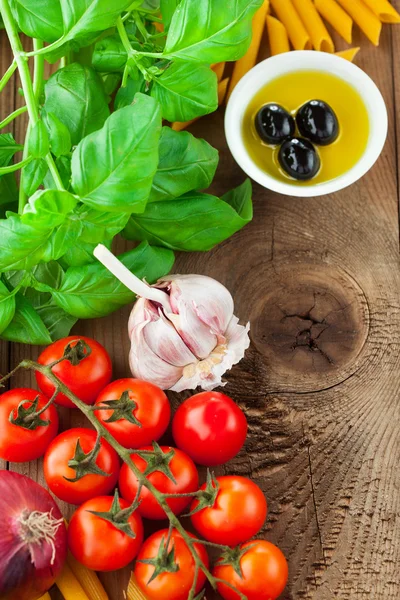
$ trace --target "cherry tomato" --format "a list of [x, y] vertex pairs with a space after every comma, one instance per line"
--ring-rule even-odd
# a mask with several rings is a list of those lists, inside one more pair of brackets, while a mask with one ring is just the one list
[[[38, 398], [37, 411], [39, 411], [48, 403], [48, 399], [38, 391], [27, 388], [17, 388], [4, 393], [0, 397], [0, 458], [12, 462], [24, 462], [36, 459], [42, 456], [53, 438], [57, 435], [59, 421], [56, 408], [52, 405], [41, 414], [39, 419], [43, 423], [37, 425], [34, 429], [30, 429], [29, 410], [33, 408], [33, 402]], [[14, 420], [18, 418], [17, 409], [21, 402], [25, 411], [24, 420], [25, 426], [14, 424], [8, 420], [12, 412]]]
[[[159, 600], [187, 600], [190, 591], [195, 577], [195, 563], [192, 555], [184, 539], [176, 530], [172, 531], [171, 540], [167, 550], [174, 550], [174, 557], [179, 569], [175, 572], [165, 572], [160, 574], [149, 583], [154, 571], [154, 565], [138, 562], [142, 560], [153, 559], [159, 555], [160, 548], [165, 547], [168, 534], [168, 529], [157, 532], [148, 538], [144, 543], [138, 555], [134, 570], [134, 574], [140, 587], [148, 598]], [[207, 553], [203, 545], [194, 543], [194, 548], [204, 564], [208, 569], [209, 561]], [[195, 596], [203, 589], [206, 577], [200, 569], [195, 592]], [[188, 533], [190, 537], [194, 536]]]
[[230, 397], [218, 392], [204, 392], [193, 396], [181, 404], [174, 417], [172, 425], [172, 432], [176, 445], [185, 452], [198, 464], [209, 466], [219, 465], [227, 462], [237, 455], [245, 442], [247, 431], [247, 423], [246, 418], [241, 410]]
[[[111, 381], [112, 371], [111, 359], [104, 347], [93, 339], [82, 336], [70, 336], [55, 342], [45, 349], [38, 358], [38, 362], [43, 365], [50, 364], [63, 356], [65, 348], [70, 343], [73, 347], [80, 339], [91, 348], [91, 353], [81, 361], [74, 367], [69, 360], [64, 360], [53, 367], [53, 373], [79, 398], [87, 404], [93, 404], [101, 390]], [[54, 392], [54, 385], [42, 374], [36, 371], [36, 379], [39, 387], [44, 394], [50, 398]], [[59, 393], [56, 398], [57, 404], [71, 408], [76, 407], [64, 394]]]
[[[267, 514], [267, 503], [263, 493], [259, 487], [249, 479], [241, 476], [224, 476], [216, 478], [219, 488], [214, 505], [210, 507], [205, 507], [191, 516], [192, 523], [197, 531], [206, 539], [212, 542], [230, 546], [234, 546], [256, 535], [264, 524]], [[196, 498], [192, 503], [190, 511], [192, 511], [199, 505]], [[205, 489], [205, 484], [200, 489]]]
[[[288, 577], [288, 567], [286, 559], [280, 549], [271, 543], [263, 540], [254, 540], [240, 546], [240, 550], [249, 548], [240, 558], [240, 567], [243, 577], [239, 577], [232, 565], [222, 565], [217, 562], [213, 572], [214, 577], [225, 581], [233, 586], [249, 600], [275, 600], [283, 591], [286, 585]], [[239, 595], [234, 591], [222, 583], [217, 583], [218, 591], [225, 600], [239, 600]]]
[[[127, 448], [137, 448], [149, 444], [154, 440], [158, 440], [164, 433], [168, 426], [170, 418], [170, 405], [167, 397], [161, 389], [151, 383], [137, 379], [129, 378], [118, 380], [111, 383], [102, 390], [96, 401], [96, 405], [110, 406], [109, 410], [100, 410], [95, 413], [98, 418], [120, 444]], [[101, 404], [110, 401], [120, 401], [119, 405], [126, 411], [131, 421], [126, 418], [122, 412], [118, 413], [118, 406], [114, 404]], [[120, 417], [118, 420], [111, 420]]]
[[[111, 511], [115, 498], [108, 496], [100, 496], [87, 501], [79, 507], [73, 515], [68, 528], [68, 539], [69, 547], [73, 555], [78, 561], [89, 569], [97, 571], [111, 571], [120, 569], [128, 565], [136, 556], [143, 542], [143, 526], [141, 518], [136, 511], [129, 517], [128, 522], [135, 537], [131, 537], [126, 533], [118, 528], [110, 521], [93, 514], [93, 512], [107, 513]], [[124, 499], [118, 499], [120, 511], [129, 508], [129, 504]]]
[[75, 457], [78, 439], [84, 454], [88, 454], [95, 448], [97, 433], [93, 430], [85, 428], [73, 428], [58, 435], [49, 446], [44, 457], [44, 474], [46, 482], [51, 491], [60, 499], [72, 504], [80, 504], [96, 496], [108, 494], [115, 488], [118, 478], [120, 465], [118, 455], [105, 439], [101, 440], [100, 450], [94, 464], [109, 475], [91, 474], [85, 475], [77, 481], [68, 481], [78, 476], [81, 467], [73, 468], [67, 465]]
[[[170, 453], [172, 457], [169, 463], [169, 467], [176, 482], [175, 483], [161, 471], [157, 470], [148, 475], [147, 479], [161, 492], [168, 494], [182, 494], [197, 491], [199, 483], [197, 470], [192, 460], [183, 452], [172, 447], [162, 446], [161, 450], [166, 454]], [[138, 509], [139, 513], [144, 517], [150, 519], [166, 519], [165, 513], [149, 490], [143, 487], [139, 498], [141, 502]], [[125, 463], [122, 466], [119, 481], [119, 486], [122, 497], [132, 504], [138, 489], [138, 479]], [[191, 497], [185, 498], [169, 498], [167, 502], [175, 514], [179, 514], [191, 503]], [[143, 472], [147, 469], [148, 462], [137, 454], [132, 454], [131, 457], [136, 466]], [[139, 450], [153, 451], [153, 447], [144, 447]]]

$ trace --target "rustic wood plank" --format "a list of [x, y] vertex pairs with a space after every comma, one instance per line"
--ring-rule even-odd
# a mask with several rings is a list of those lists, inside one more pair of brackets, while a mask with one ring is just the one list
[[[234, 294], [238, 316], [252, 322], [252, 346], [243, 363], [231, 372], [226, 390], [244, 407], [251, 427], [246, 449], [225, 470], [252, 476], [264, 490], [269, 502], [269, 519], [263, 535], [283, 548], [290, 561], [290, 583], [283, 599], [342, 600], [396, 600], [399, 596], [399, 510], [397, 466], [399, 459], [399, 371], [400, 301], [397, 154], [395, 127], [391, 127], [386, 147], [376, 167], [360, 182], [347, 190], [328, 197], [302, 200], [279, 196], [255, 186], [255, 217], [252, 224], [209, 254], [179, 255], [175, 271], [209, 274], [225, 283]], [[392, 124], [399, 126], [400, 82], [398, 70], [392, 71], [392, 55], [396, 60], [400, 47], [400, 30], [385, 26], [380, 49], [375, 49], [364, 40], [358, 63], [374, 78], [385, 96]], [[113, 357], [116, 378], [129, 373], [127, 358], [129, 346], [126, 327], [129, 306], [108, 318], [79, 323], [73, 332], [94, 337], [104, 344]], [[215, 188], [220, 193], [241, 182], [244, 176], [233, 162], [222, 135], [222, 116], [219, 112], [195, 124], [191, 129], [221, 150], [221, 162]], [[122, 600], [127, 571], [102, 576], [111, 600]], [[29, 355], [36, 358], [40, 349], [14, 346], [11, 355], [12, 364]], [[62, 427], [83, 424], [84, 420], [75, 410], [62, 413]], [[22, 470], [42, 483], [40, 460]], [[30, 376], [24, 373], [13, 385], [32, 384]], [[64, 506], [67, 517], [74, 508]], [[2, 46], [0, 60], [8, 55]]]

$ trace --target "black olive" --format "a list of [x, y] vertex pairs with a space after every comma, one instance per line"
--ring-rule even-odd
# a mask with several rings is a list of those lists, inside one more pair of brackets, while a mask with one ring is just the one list
[[295, 121], [291, 114], [285, 110], [282, 106], [274, 103], [270, 103], [263, 106], [256, 115], [255, 122], [256, 129], [261, 139], [268, 144], [274, 145], [278, 145], [287, 138], [293, 136], [295, 131]]
[[294, 137], [285, 141], [280, 148], [278, 157], [281, 167], [292, 177], [298, 180], [307, 180], [311, 179], [318, 173], [320, 166], [320, 161], [319, 154], [311, 143], [306, 139]]
[[328, 145], [334, 142], [337, 138], [339, 134], [339, 127], [338, 120], [334, 111], [328, 104], [320, 100], [313, 100], [303, 105], [298, 111], [296, 119], [297, 124], [300, 134], [318, 145]]

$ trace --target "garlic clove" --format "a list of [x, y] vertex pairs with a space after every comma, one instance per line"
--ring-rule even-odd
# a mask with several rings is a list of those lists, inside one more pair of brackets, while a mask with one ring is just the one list
[[179, 314], [169, 313], [166, 316], [172, 323], [186, 345], [195, 356], [199, 359], [205, 359], [212, 351], [216, 346], [218, 342], [217, 336], [212, 333], [209, 326], [205, 325], [198, 317], [193, 307], [189, 305], [182, 299], [179, 303]]
[[159, 311], [158, 319], [150, 321], [144, 329], [143, 333], [146, 341], [150, 349], [159, 357], [165, 361], [175, 366], [182, 367], [197, 360], [182, 339], [170, 321], [169, 322], [161, 311]]
[[201, 275], [174, 275], [172, 280], [167, 281], [167, 279], [161, 280], [167, 283], [170, 293], [170, 302], [173, 312], [179, 314], [182, 302], [193, 307], [199, 319], [211, 329], [211, 331], [217, 335], [223, 335], [228, 325], [233, 314], [234, 308], [233, 298], [227, 288], [217, 281], [207, 276]]
[[243, 358], [246, 350], [250, 344], [250, 339], [248, 334], [250, 326], [249, 322], [246, 326], [240, 325], [237, 317], [233, 315], [226, 331], [226, 339], [225, 343], [218, 345], [206, 359], [186, 366], [183, 370], [182, 376], [170, 390], [180, 392], [189, 389], [194, 389], [199, 386], [204, 390], [210, 391], [218, 387], [223, 387], [227, 384], [221, 380], [223, 375]]
[[162, 389], [170, 389], [181, 378], [183, 369], [180, 367], [174, 366], [165, 361], [156, 354], [148, 345], [143, 332], [150, 321], [145, 319], [143, 322], [135, 325], [131, 331], [131, 349], [129, 355], [129, 362], [132, 373], [136, 378], [150, 381]]

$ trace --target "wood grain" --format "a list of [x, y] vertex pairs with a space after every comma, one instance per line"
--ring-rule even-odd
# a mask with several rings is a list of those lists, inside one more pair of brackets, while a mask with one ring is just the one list
[[[252, 344], [244, 360], [228, 376], [227, 392], [245, 409], [250, 428], [245, 450], [221, 471], [251, 476], [263, 489], [269, 502], [269, 517], [262, 535], [280, 546], [290, 561], [290, 580], [283, 600], [397, 600], [400, 596], [400, 506], [398, 466], [400, 461], [399, 404], [400, 372], [400, 282], [398, 204], [399, 200], [400, 78], [398, 59], [400, 48], [400, 28], [384, 26], [381, 45], [377, 50], [360, 38], [353, 41], [363, 46], [357, 63], [378, 83], [388, 107], [390, 123], [388, 140], [381, 158], [368, 175], [350, 188], [331, 196], [313, 199], [296, 199], [280, 196], [254, 185], [255, 215], [252, 223], [225, 243], [207, 254], [179, 255], [175, 272], [208, 274], [225, 283], [235, 297], [236, 312], [243, 321], [250, 320]], [[126, 329], [129, 306], [105, 319], [79, 323], [74, 332], [94, 337], [106, 346], [113, 358], [115, 377], [124, 376], [129, 372], [127, 359], [129, 344]], [[221, 160], [214, 191], [223, 192], [242, 181], [244, 176], [229, 154], [223, 135], [223, 116], [221, 111], [194, 124], [191, 131], [205, 138], [220, 150]], [[129, 570], [119, 573], [101, 575], [111, 600], [122, 600]], [[9, 357], [12, 364], [29, 355], [36, 358], [40, 349], [12, 346]], [[23, 467], [11, 466], [43, 482], [39, 461]], [[62, 412], [63, 427], [84, 423], [76, 411]], [[4, 35], [1, 39], [1, 64], [7, 63]], [[26, 373], [14, 385], [31, 382]], [[3, 346], [0, 358], [7, 367], [6, 351]], [[63, 505], [67, 517], [74, 508]], [[180, 399], [171, 394], [174, 405]], [[210, 592], [206, 599], [218, 598]]]

